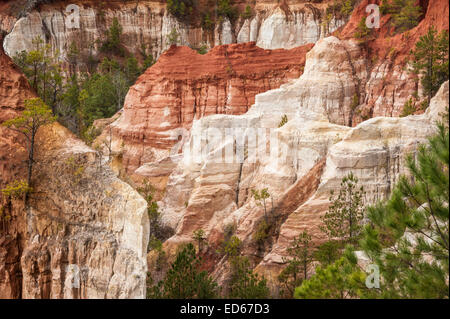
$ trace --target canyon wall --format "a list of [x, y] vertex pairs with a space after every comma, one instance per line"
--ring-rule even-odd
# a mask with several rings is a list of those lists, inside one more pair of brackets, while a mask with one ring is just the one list
[[[173, 47], [160, 57], [160, 61], [146, 71], [132, 88], [126, 98], [124, 107], [117, 119], [103, 134], [102, 140], [111, 136], [114, 151], [121, 156], [117, 166], [128, 174], [150, 177], [168, 176], [174, 167], [173, 162], [166, 159], [168, 155], [181, 149], [180, 145], [185, 142], [192, 122], [204, 116], [215, 114], [242, 114], [251, 108], [255, 95], [278, 87], [302, 73], [306, 53], [313, 45], [307, 45], [288, 50], [261, 50], [255, 42], [242, 44], [218, 46], [205, 55], [200, 55], [185, 47]], [[357, 23], [366, 13], [367, 0], [363, 0], [353, 13], [348, 24], [332, 37], [320, 40], [308, 57], [307, 76], [303, 82], [302, 95], [288, 89], [273, 102], [271, 94], [258, 96], [260, 104], [268, 103], [266, 107], [272, 110], [274, 122], [279, 122], [284, 114], [291, 118], [296, 112], [313, 114], [319, 118], [324, 118], [333, 123], [352, 127], [372, 117], [401, 115], [406, 101], [422, 89], [408, 65], [409, 51], [430, 26], [434, 25], [439, 30], [448, 30], [448, 20], [442, 19], [441, 10], [448, 11], [448, 4], [444, 1], [430, 2], [423, 19], [418, 26], [407, 32], [391, 35], [386, 30], [390, 28], [388, 18], [383, 16], [380, 29], [373, 29], [368, 39], [353, 39]], [[295, 110], [285, 110], [285, 106], [294, 103], [299, 107]]]
[[[448, 3], [444, 1], [430, 1], [423, 19], [418, 26], [407, 32], [389, 36], [386, 32], [387, 22], [366, 41], [353, 38], [355, 22], [360, 20], [368, 1], [363, 1], [354, 13], [348, 25], [334, 36], [319, 40], [306, 55], [306, 62], [302, 75], [276, 88], [255, 96], [255, 102], [244, 115], [217, 114], [203, 117], [193, 122], [189, 137], [183, 145], [182, 153], [157, 162], [146, 163], [134, 173], [141, 173], [173, 170], [168, 179], [164, 195], [160, 203], [163, 222], [176, 230], [176, 234], [165, 242], [166, 251], [173, 253], [180, 243], [191, 241], [193, 230], [204, 229], [210, 246], [206, 254], [212, 272], [221, 285], [226, 285], [228, 267], [224, 256], [216, 252], [228, 229], [235, 229], [235, 233], [243, 242], [243, 254], [251, 258], [258, 272], [266, 276], [276, 296], [276, 277], [283, 267], [288, 244], [305, 229], [311, 234], [316, 245], [326, 239], [319, 229], [320, 218], [328, 208], [330, 191], [339, 187], [340, 180], [350, 172], [354, 173], [366, 190], [366, 205], [387, 197], [400, 176], [406, 172], [404, 165], [406, 155], [414, 152], [435, 130], [435, 123], [448, 107], [448, 82], [444, 83], [424, 114], [400, 118], [404, 103], [420, 88], [407, 68], [408, 52], [432, 24], [439, 31], [448, 29], [448, 20], [442, 18], [442, 10], [448, 12]], [[251, 190], [267, 187], [272, 199], [268, 201], [274, 224], [270, 237], [262, 247], [257, 244], [254, 237], [265, 210], [251, 197]], [[261, 128], [267, 138], [252, 138]], [[287, 116], [287, 123], [278, 128], [283, 116]], [[268, 134], [272, 136], [268, 153], [267, 144]], [[154, 255], [149, 253], [150, 265], [154, 260]]]
[[[205, 116], [216, 114], [242, 114], [248, 111], [254, 101], [255, 95], [277, 87], [291, 79], [299, 77], [303, 68], [306, 53], [312, 46], [308, 45], [289, 50], [264, 50], [256, 46], [254, 42], [242, 44], [218, 46], [203, 56], [189, 48], [173, 46], [161, 56], [157, 63], [138, 79], [137, 83], [131, 88], [125, 100], [123, 111], [116, 121], [110, 125], [112, 136], [112, 147], [115, 152], [121, 154], [121, 161], [124, 169], [131, 174], [144, 164], [163, 160], [169, 154], [172, 147], [180, 140], [188, 137], [188, 132], [193, 122]], [[140, 171], [140, 175], [151, 175], [148, 169], [143, 167]], [[109, 130], [104, 130], [101, 140], [109, 138]], [[163, 172], [154, 172], [162, 176]]]
[[[345, 21], [332, 19], [326, 29], [322, 22], [329, 2], [311, 4], [303, 0], [285, 2], [267, 1], [256, 1], [252, 11], [253, 15], [245, 20], [240, 14], [236, 21], [230, 22], [228, 18], [216, 19], [217, 23], [212, 30], [204, 29], [199, 21], [180, 21], [166, 11], [166, 1], [108, 1], [107, 5], [101, 2], [76, 0], [78, 1], [54, 1], [48, 4], [42, 4], [19, 19], [11, 27], [14, 16], [4, 16], [4, 29], [8, 34], [3, 45], [6, 53], [11, 57], [23, 50], [29, 50], [33, 48], [32, 40], [38, 36], [51, 45], [54, 52], [58, 51], [62, 60], [67, 60], [67, 53], [72, 43], [77, 45], [80, 55], [78, 63], [82, 66], [90, 55], [95, 56], [99, 53], [101, 42], [105, 40], [107, 29], [111, 26], [113, 18], [117, 18], [123, 29], [122, 42], [129, 52], [139, 57], [142, 45], [146, 45], [156, 59], [169, 47], [167, 37], [174, 27], [179, 35], [179, 44], [195, 48], [205, 45], [209, 48], [217, 45], [255, 41], [259, 47], [267, 49], [290, 48], [314, 42], [343, 25]], [[65, 11], [69, 4], [79, 5], [79, 27], [73, 27], [72, 11]], [[214, 13], [214, 7], [201, 1], [199, 10], [206, 10]], [[246, 4], [236, 1], [241, 12]]]
[[[0, 265], [0, 298], [144, 298], [147, 266], [146, 257], [149, 227], [145, 200], [127, 184], [118, 179], [105, 163], [101, 163], [96, 153], [58, 123], [41, 129], [38, 135], [32, 191], [27, 205], [20, 199], [1, 198]], [[19, 115], [24, 106], [24, 99], [35, 97], [26, 79], [14, 66], [11, 60], [0, 50], [0, 123]], [[24, 178], [26, 153], [23, 137], [0, 125], [0, 187], [4, 188], [8, 183]]]

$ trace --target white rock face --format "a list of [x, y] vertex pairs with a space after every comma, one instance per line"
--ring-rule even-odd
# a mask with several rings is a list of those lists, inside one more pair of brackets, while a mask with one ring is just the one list
[[165, 10], [165, 4], [151, 1], [139, 1], [138, 5], [128, 2], [121, 4], [120, 10], [107, 8], [101, 10], [96, 7], [87, 7], [79, 6], [80, 18], [80, 28], [70, 28], [67, 23], [73, 21], [69, 13], [46, 4], [39, 12], [35, 10], [16, 22], [11, 32], [5, 37], [3, 45], [6, 53], [11, 57], [24, 50], [30, 51], [33, 47], [32, 40], [38, 36], [46, 42], [51, 44], [54, 52], [59, 52], [62, 60], [67, 60], [67, 53], [70, 46], [73, 42], [78, 46], [81, 58], [86, 58], [91, 54], [98, 54], [101, 44], [96, 40], [104, 41], [106, 31], [111, 25], [115, 16], [124, 30], [122, 40], [126, 48], [133, 54], [139, 54], [142, 45], [146, 45], [149, 52], [156, 58], [169, 47], [167, 37], [173, 28], [179, 33], [179, 45], [185, 45], [195, 47], [205, 44], [209, 47], [216, 45], [256, 41], [258, 46], [266, 49], [291, 48], [308, 43], [313, 43], [345, 23], [342, 21], [333, 21], [326, 33], [321, 26], [321, 17], [325, 8], [317, 8], [312, 5], [307, 7], [303, 4], [292, 7], [288, 14], [281, 10], [275, 3], [256, 8], [254, 17], [246, 20], [240, 18], [233, 27], [227, 18], [215, 27], [212, 39], [208, 31], [181, 23]]
[[[267, 187], [273, 198], [275, 213], [278, 207], [289, 207], [288, 217], [281, 226], [277, 241], [257, 268], [259, 272], [264, 273], [269, 280], [275, 280], [290, 242], [303, 230], [307, 230], [318, 243], [324, 238], [319, 229], [321, 215], [327, 210], [330, 190], [338, 188], [342, 178], [350, 172], [354, 173], [365, 188], [367, 204], [384, 198], [389, 194], [401, 174], [406, 173], [404, 164], [407, 154], [415, 151], [435, 130], [434, 123], [448, 105], [448, 82], [442, 86], [425, 114], [401, 118], [389, 117], [375, 117], [350, 128], [354, 95], [366, 88], [367, 70], [358, 45], [351, 41], [341, 41], [334, 37], [329, 37], [319, 41], [308, 54], [304, 73], [300, 78], [273, 90], [256, 96], [255, 103], [247, 113], [241, 116], [215, 115], [201, 118], [193, 124], [190, 142], [184, 146], [182, 158], [169, 179], [165, 198], [160, 203], [163, 221], [176, 229], [176, 235], [167, 241], [168, 245], [189, 240], [193, 231], [202, 227], [211, 241], [220, 237], [227, 225], [236, 224], [236, 234], [244, 243], [244, 253], [254, 254], [253, 235], [263, 214], [262, 208], [256, 204], [251, 195], [251, 190]], [[270, 142], [270, 153], [252, 153], [250, 146], [239, 143], [251, 135], [252, 129], [272, 129], [273, 138]], [[309, 185], [318, 179], [316, 189], [299, 188], [297, 198], [286, 196], [299, 183]], [[212, 132], [219, 132], [228, 137], [230, 128], [235, 128], [236, 136], [230, 139], [216, 139]], [[234, 155], [234, 163], [223, 163], [226, 153]], [[262, 149], [267, 148], [267, 140], [258, 139], [256, 145]], [[283, 127], [277, 128], [283, 115], [287, 115], [289, 121]], [[203, 153], [196, 149], [196, 145], [208, 145], [207, 151]], [[323, 171], [316, 168], [322, 161], [324, 165]], [[238, 161], [240, 149], [244, 162]], [[309, 176], [316, 169], [316, 175]]]
[[259, 12], [250, 20], [246, 19], [238, 33], [237, 42], [241, 42], [256, 41], [258, 46], [267, 49], [275, 49], [282, 48], [289, 49], [309, 43], [315, 43], [321, 38], [332, 32], [345, 23], [345, 21], [331, 21], [328, 31], [322, 25], [321, 10], [315, 7], [294, 7], [287, 13], [278, 7], [268, 12]]
[[405, 167], [406, 156], [416, 151], [419, 144], [426, 142], [428, 137], [436, 132], [435, 122], [442, 119], [441, 115], [448, 106], [448, 87], [449, 83], [447, 80], [441, 87], [425, 113], [421, 115], [413, 115], [403, 118], [379, 117], [368, 120], [349, 130], [340, 141], [330, 147], [326, 156], [326, 164], [320, 179], [320, 183], [314, 195], [307, 201], [301, 205], [289, 216], [280, 229], [280, 234], [276, 243], [257, 268], [263, 274], [275, 281], [275, 274], [270, 271], [275, 266], [283, 263], [283, 258], [286, 254], [286, 248], [293, 239], [304, 230], [313, 235], [314, 240], [320, 241], [326, 238], [319, 230], [320, 218], [327, 209], [330, 190], [338, 189], [342, 178], [351, 172], [359, 179], [359, 185], [363, 185], [366, 193], [366, 204], [374, 203], [385, 198], [389, 195], [400, 176], [408, 173]]
[[[146, 201], [129, 185], [117, 178], [106, 166], [100, 168], [94, 152], [57, 124], [47, 131], [52, 148], [45, 151], [47, 158], [36, 166], [37, 178], [41, 180], [35, 191], [46, 195], [34, 202], [27, 214], [27, 222], [29, 242], [22, 253], [21, 266], [23, 276], [22, 297], [27, 299], [44, 298], [87, 298], [145, 298], [147, 266], [146, 254], [149, 235], [149, 225]], [[77, 168], [82, 167], [82, 174], [75, 177], [71, 159]], [[43, 146], [48, 142], [40, 142]], [[60, 145], [53, 145], [54, 141]]]

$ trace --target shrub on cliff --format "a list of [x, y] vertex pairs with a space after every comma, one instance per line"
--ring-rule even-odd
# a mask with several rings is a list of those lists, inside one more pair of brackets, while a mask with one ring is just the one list
[[218, 16], [222, 17], [227, 18], [231, 21], [235, 20], [237, 18], [239, 13], [237, 8], [231, 5], [229, 0], [219, 0], [218, 4], [217, 11]]
[[357, 26], [357, 28], [354, 34], [354, 37], [360, 39], [365, 40], [371, 34], [372, 30], [373, 29], [368, 28], [366, 24], [366, 17], [362, 17], [360, 21]]
[[177, 28], [172, 28], [171, 32], [167, 35], [167, 44], [170, 45], [176, 45], [180, 42], [179, 38], [180, 36], [176, 29]]
[[168, 0], [167, 3], [167, 9], [171, 14], [179, 19], [184, 19], [191, 15], [193, 13], [194, 9], [194, 1], [192, 0]]
[[250, 5], [247, 5], [245, 8], [244, 12], [241, 15], [243, 19], [248, 19], [252, 18], [253, 14], [252, 7], [251, 9]]
[[122, 46], [121, 42], [121, 38], [123, 30], [122, 26], [119, 23], [118, 19], [115, 17], [113, 20], [111, 27], [109, 29], [106, 34], [106, 39], [103, 43], [101, 47], [102, 52], [111, 52], [115, 54], [120, 56], [124, 56], [125, 54], [125, 50]]
[[380, 14], [392, 14], [392, 23], [395, 27], [396, 31], [403, 32], [412, 28], [416, 26], [419, 22], [419, 20], [422, 15], [422, 9], [416, 0], [383, 0], [380, 6]]

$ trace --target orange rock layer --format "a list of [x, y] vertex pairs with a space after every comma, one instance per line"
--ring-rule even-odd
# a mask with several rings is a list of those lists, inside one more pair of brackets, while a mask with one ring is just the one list
[[230, 114], [237, 115], [245, 113], [254, 102], [255, 95], [278, 87], [290, 80], [299, 77], [302, 73], [306, 54], [313, 45], [307, 45], [289, 50], [265, 50], [256, 46], [254, 42], [217, 46], [203, 56], [190, 48], [173, 46], [161, 56], [157, 63], [146, 71], [130, 90], [126, 98], [122, 117], [113, 126], [113, 135], [124, 143], [123, 166], [131, 173], [143, 163], [154, 160], [151, 154], [146, 154], [146, 148], [169, 149], [178, 141], [172, 137], [173, 130], [181, 128], [189, 129], [193, 121], [207, 115], [220, 114]]

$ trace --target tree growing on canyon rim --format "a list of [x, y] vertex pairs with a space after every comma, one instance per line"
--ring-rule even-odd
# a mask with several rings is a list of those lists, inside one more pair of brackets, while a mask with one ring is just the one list
[[[449, 292], [448, 280], [449, 272], [449, 132], [447, 124], [439, 123], [437, 134], [431, 137], [427, 144], [420, 146], [416, 154], [408, 156], [406, 164], [411, 176], [402, 176], [387, 201], [368, 208], [368, 214], [369, 224], [365, 227], [361, 247], [364, 252], [379, 268], [382, 281], [382, 286], [377, 297], [386, 298], [449, 298]], [[448, 122], [448, 110], [444, 120]]]
[[279, 282], [284, 285], [285, 291], [283, 291], [284, 296], [293, 297], [294, 289], [307, 279], [308, 268], [313, 260], [314, 251], [311, 245], [311, 236], [304, 230], [299, 236], [295, 238], [287, 250], [289, 258], [283, 258], [283, 261], [288, 264], [282, 271], [278, 277]]
[[364, 198], [365, 194], [363, 186], [358, 187], [358, 178], [351, 172], [343, 178], [340, 184], [339, 192], [336, 197], [333, 190], [330, 193], [330, 199], [331, 204], [328, 210], [322, 218], [324, 225], [319, 228], [331, 239], [336, 239], [345, 242], [355, 244], [360, 236], [362, 228], [362, 223], [364, 215]]
[[420, 77], [424, 93], [427, 99], [427, 107], [429, 104], [431, 99], [445, 81], [449, 79], [449, 34], [447, 30], [443, 30], [439, 35], [437, 31], [434, 27], [431, 27], [426, 34], [422, 36], [416, 44], [415, 49], [410, 52], [413, 58], [411, 62], [412, 72]]
[[4, 122], [2, 125], [10, 129], [19, 133], [25, 137], [26, 148], [28, 155], [27, 164], [28, 168], [27, 173], [27, 182], [29, 186], [31, 185], [33, 166], [35, 162], [35, 158], [36, 136], [39, 130], [44, 126], [53, 123], [56, 119], [56, 117], [52, 115], [51, 109], [39, 98], [33, 98], [24, 101], [25, 109], [18, 117]]

